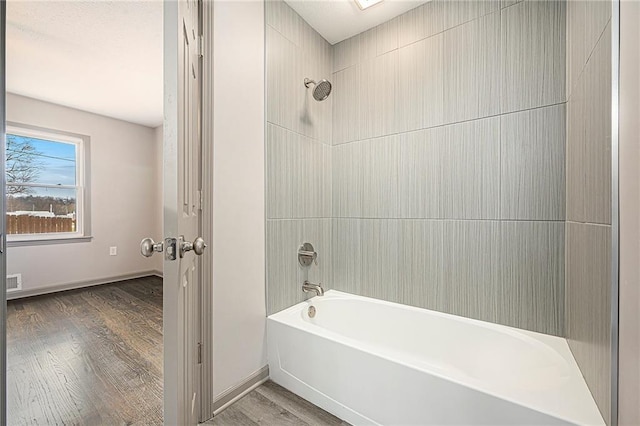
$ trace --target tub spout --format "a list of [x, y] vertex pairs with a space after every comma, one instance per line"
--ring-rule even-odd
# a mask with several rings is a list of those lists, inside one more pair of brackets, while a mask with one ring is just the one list
[[304, 281], [303, 285], [302, 286], [302, 290], [305, 292], [315, 292], [317, 296], [323, 296], [324, 294], [324, 290], [321, 285], [321, 283], [317, 284], [312, 283], [308, 281]]

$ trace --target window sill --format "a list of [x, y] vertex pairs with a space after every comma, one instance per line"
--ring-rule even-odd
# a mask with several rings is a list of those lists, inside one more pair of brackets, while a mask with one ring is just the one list
[[40, 239], [22, 240], [7, 240], [7, 247], [21, 247], [25, 246], [48, 245], [60, 244], [81, 243], [90, 242], [94, 238], [91, 236], [83, 236], [79, 237], [57, 238]]

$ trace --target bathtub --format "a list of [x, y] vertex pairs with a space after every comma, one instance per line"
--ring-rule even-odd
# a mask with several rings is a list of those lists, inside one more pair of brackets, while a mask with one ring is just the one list
[[[268, 354], [271, 379], [286, 388], [353, 425], [558, 425], [563, 424], [604, 425], [603, 420], [564, 339], [494, 324], [330, 290], [322, 297], [316, 297], [268, 317]], [[315, 308], [315, 317], [309, 317], [309, 307]]]

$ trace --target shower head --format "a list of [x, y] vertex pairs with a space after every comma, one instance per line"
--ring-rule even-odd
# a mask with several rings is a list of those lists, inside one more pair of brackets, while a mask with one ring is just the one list
[[330, 94], [332, 89], [332, 85], [328, 80], [324, 79], [317, 83], [313, 80], [306, 78], [305, 77], [304, 84], [308, 89], [311, 84], [315, 86], [313, 90], [313, 96], [316, 101], [323, 101], [328, 98]]

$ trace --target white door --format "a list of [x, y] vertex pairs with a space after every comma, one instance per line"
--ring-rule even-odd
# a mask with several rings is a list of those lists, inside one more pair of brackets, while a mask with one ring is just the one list
[[198, 421], [200, 399], [199, 392], [199, 311], [200, 262], [198, 254], [202, 254], [204, 243], [200, 238], [201, 220], [201, 155], [200, 60], [198, 44], [200, 43], [199, 4], [197, 0], [164, 1], [164, 168], [164, 269], [163, 325], [164, 339], [164, 419], [166, 425], [196, 425]]

